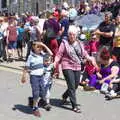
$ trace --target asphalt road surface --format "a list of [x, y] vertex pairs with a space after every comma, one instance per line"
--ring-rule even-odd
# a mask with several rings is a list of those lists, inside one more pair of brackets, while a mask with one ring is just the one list
[[38, 120], [36, 119], [43, 120], [119, 120], [120, 118], [120, 99], [116, 99], [109, 101], [104, 100], [104, 95], [103, 95], [98, 92], [86, 92], [80, 89], [77, 90], [77, 99], [78, 103], [80, 106], [82, 113], [76, 113], [71, 110], [71, 106], [69, 102], [67, 105], [62, 106], [61, 103], [61, 96], [64, 91], [65, 91], [66, 87], [65, 82], [61, 80], [54, 80], [53, 86], [51, 92], [51, 100], [52, 108], [49, 112], [42, 108], [40, 108], [40, 113], [41, 111], [42, 117], [40, 118], [34, 117], [32, 114], [31, 108], [27, 107], [28, 102], [27, 98], [32, 95], [31, 94], [31, 88], [29, 82], [25, 83], [24, 85], [20, 83], [21, 73], [20, 71], [14, 70], [9, 69], [11, 68], [6, 68], [0, 67], [0, 82], [1, 80], [0, 89], [0, 120]]

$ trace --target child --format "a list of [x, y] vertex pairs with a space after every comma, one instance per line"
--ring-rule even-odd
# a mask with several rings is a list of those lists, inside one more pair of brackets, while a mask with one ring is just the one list
[[90, 90], [95, 90], [96, 89], [97, 77], [96, 73], [98, 72], [98, 67], [94, 66], [90, 61], [86, 61], [85, 68], [85, 72], [87, 73], [88, 79], [86, 79], [86, 83], [88, 83], [88, 85], [84, 86], [84, 90], [87, 90], [85, 91]]
[[25, 45], [24, 36], [25, 29], [24, 28], [24, 24], [22, 23], [20, 23], [20, 27], [17, 29], [18, 33], [17, 42], [17, 48], [18, 56], [20, 60], [23, 60], [23, 49]]
[[89, 41], [90, 51], [90, 55], [96, 58], [99, 46], [99, 44], [98, 39], [96, 35], [92, 34], [91, 40]]
[[48, 52], [48, 54], [52, 55], [52, 53], [48, 47], [41, 42], [34, 41], [36, 42], [33, 42], [32, 46], [32, 50], [27, 60], [25, 68], [23, 71], [23, 73], [21, 81], [23, 83], [27, 82], [26, 81], [26, 73], [29, 72], [30, 76], [30, 82], [32, 90], [33, 100], [33, 108], [32, 106], [33, 113], [35, 116], [40, 117], [41, 115], [38, 108], [38, 100], [40, 96], [40, 92], [42, 92], [43, 97], [42, 95], [41, 97], [45, 99], [44, 94], [45, 94], [44, 83], [43, 84], [44, 79], [43, 74], [44, 76], [44, 67], [43, 60], [45, 53], [42, 51], [44, 50]]
[[50, 101], [50, 91], [52, 84], [52, 80], [53, 68], [53, 64], [50, 62], [52, 62], [51, 58], [52, 60], [51, 56], [47, 55], [44, 57], [44, 80], [43, 78], [44, 82], [45, 94], [45, 103], [44, 107], [48, 112], [51, 108]]

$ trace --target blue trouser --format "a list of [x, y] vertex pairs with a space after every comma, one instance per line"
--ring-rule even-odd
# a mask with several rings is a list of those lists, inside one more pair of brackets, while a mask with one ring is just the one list
[[41, 98], [45, 99], [45, 90], [44, 85], [43, 76], [40, 76], [30, 75], [30, 80], [32, 91], [33, 99], [36, 100], [40, 97], [43, 97]]
[[77, 106], [76, 99], [76, 90], [78, 87], [80, 79], [80, 71], [75, 71], [68, 69], [67, 70], [63, 70], [63, 72], [65, 79], [66, 80], [68, 89], [64, 92], [63, 97], [65, 98], [69, 97], [72, 104], [72, 106], [73, 108]]

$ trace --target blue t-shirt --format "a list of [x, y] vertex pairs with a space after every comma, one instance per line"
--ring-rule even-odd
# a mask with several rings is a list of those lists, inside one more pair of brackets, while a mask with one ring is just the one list
[[61, 28], [64, 27], [64, 31], [62, 35], [63, 36], [68, 36], [68, 32], [69, 24], [69, 20], [66, 16], [66, 18], [61, 19], [60, 24], [61, 24]]
[[25, 29], [20, 27], [19, 29], [18, 27], [18, 40], [23, 40], [24, 39], [24, 35]]

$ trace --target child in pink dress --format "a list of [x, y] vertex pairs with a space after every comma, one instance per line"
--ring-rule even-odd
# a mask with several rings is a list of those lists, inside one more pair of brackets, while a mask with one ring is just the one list
[[97, 81], [97, 73], [99, 70], [99, 68], [93, 65], [90, 61], [86, 61], [85, 67], [85, 71], [87, 74], [87, 78], [89, 79], [86, 79], [86, 81], [87, 85], [85, 87], [84, 85], [84, 90], [95, 90], [96, 89]]
[[96, 58], [98, 52], [99, 44], [98, 37], [97, 36], [93, 34], [91, 37], [91, 40], [89, 42], [90, 51], [90, 55]]

